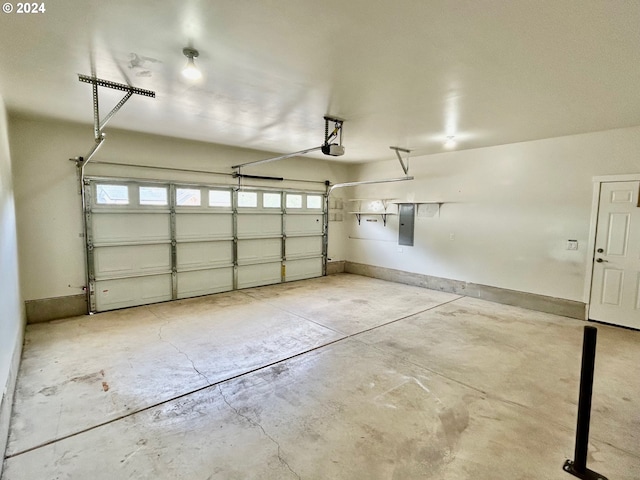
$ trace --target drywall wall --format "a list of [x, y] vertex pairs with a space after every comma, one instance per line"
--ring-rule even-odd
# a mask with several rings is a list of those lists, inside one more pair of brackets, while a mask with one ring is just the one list
[[[414, 181], [357, 187], [350, 192], [350, 198], [391, 198], [407, 202], [444, 201], [437, 216], [429, 217], [427, 207], [421, 207], [415, 220], [415, 242], [413, 247], [398, 246], [398, 216], [390, 216], [386, 228], [377, 217], [363, 217], [360, 226], [352, 214], [346, 226], [348, 234], [347, 260], [359, 263], [577, 301], [588, 302], [585, 287], [585, 272], [592, 253], [587, 251], [594, 176], [640, 173], [640, 127], [637, 127], [477, 149], [410, 158], [410, 174], [416, 177]], [[398, 159], [360, 165], [352, 172], [360, 180], [403, 176]], [[567, 240], [578, 240], [578, 251], [567, 250]], [[362, 208], [382, 208], [378, 202], [363, 202]]]
[[[20, 253], [20, 264], [23, 295], [26, 301], [81, 295], [85, 281], [84, 248], [82, 229], [81, 201], [79, 197], [75, 165], [68, 158], [85, 155], [93, 144], [93, 126], [11, 115], [10, 131], [13, 155]], [[178, 181], [223, 184], [238, 184], [228, 174], [232, 172], [231, 165], [271, 157], [275, 154], [106, 128], [106, 141], [86, 169], [87, 175], [164, 179], [172, 179]], [[315, 183], [290, 181], [280, 182], [263, 182], [247, 181], [243, 184], [325, 191], [322, 181], [340, 182], [346, 180], [347, 168], [336, 162], [304, 158], [293, 158], [276, 162], [245, 168], [242, 173], [284, 177], [288, 179], [315, 180]], [[330, 222], [329, 257], [336, 260], [344, 260], [344, 235], [341, 222]], [[213, 175], [190, 172], [170, 172], [165, 170], [100, 164], [93, 161], [193, 169], [220, 172], [228, 175]]]
[[[16, 220], [14, 202], [14, 193], [12, 181], [12, 166], [7, 127], [7, 118], [3, 101], [0, 96], [0, 387], [1, 391], [0, 414], [0, 453], [4, 454], [8, 432], [10, 413], [15, 383], [24, 334], [24, 318], [19, 285], [18, 262], [18, 247], [16, 235]], [[0, 462], [0, 474], [2, 468]]]

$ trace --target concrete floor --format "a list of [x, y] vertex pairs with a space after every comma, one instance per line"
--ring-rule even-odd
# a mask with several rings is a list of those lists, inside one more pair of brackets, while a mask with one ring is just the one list
[[[575, 478], [562, 471], [563, 461], [573, 455], [583, 322], [465, 297], [346, 274], [259, 288], [28, 326], [11, 428], [2, 479], [343, 479], [547, 480]], [[640, 333], [599, 324], [589, 466], [613, 480], [640, 480]]]

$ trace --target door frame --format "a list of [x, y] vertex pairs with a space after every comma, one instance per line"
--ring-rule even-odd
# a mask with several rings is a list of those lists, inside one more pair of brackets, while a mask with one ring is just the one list
[[593, 269], [595, 256], [597, 225], [599, 209], [601, 185], [604, 183], [617, 182], [640, 181], [640, 173], [635, 174], [623, 174], [600, 176], [593, 177], [593, 188], [591, 214], [587, 252], [587, 257], [584, 290], [584, 297], [586, 305], [586, 320], [589, 320], [591, 304], [591, 291], [593, 276]]

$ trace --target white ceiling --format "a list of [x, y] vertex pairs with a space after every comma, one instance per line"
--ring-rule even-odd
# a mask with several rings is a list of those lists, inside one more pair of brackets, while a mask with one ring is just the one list
[[[413, 150], [412, 155], [442, 152], [445, 137], [455, 134], [459, 150], [640, 124], [640, 0], [223, 0], [209, 1], [187, 0], [45, 0], [45, 14], [0, 13], [0, 93], [10, 111], [92, 123], [91, 85], [79, 82], [76, 74], [95, 74], [100, 78], [156, 91], [156, 99], [134, 95], [106, 128], [112, 127], [285, 153], [318, 146], [323, 142], [325, 113], [344, 118], [345, 161], [367, 161], [395, 158], [391, 145]], [[190, 85], [178, 75], [186, 61], [181, 49], [190, 44], [201, 52], [196, 62], [206, 79], [198, 85]], [[110, 110], [123, 94], [100, 88], [102, 113]]]

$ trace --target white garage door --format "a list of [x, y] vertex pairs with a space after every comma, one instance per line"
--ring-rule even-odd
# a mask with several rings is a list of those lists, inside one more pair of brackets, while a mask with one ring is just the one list
[[164, 184], [91, 178], [86, 188], [87, 256], [90, 310], [94, 312], [197, 296], [237, 289], [321, 276], [326, 270], [326, 240], [327, 226], [323, 193], [277, 191], [211, 186], [193, 186], [168, 183]]

